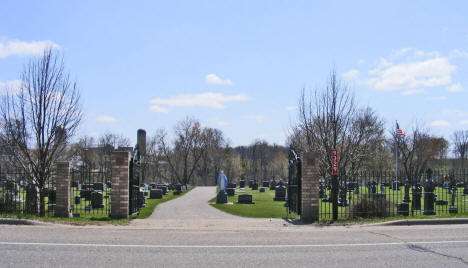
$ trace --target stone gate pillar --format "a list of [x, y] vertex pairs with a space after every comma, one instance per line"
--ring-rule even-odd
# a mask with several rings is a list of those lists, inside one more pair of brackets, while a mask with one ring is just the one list
[[130, 152], [126, 151], [116, 151], [111, 153], [111, 172], [112, 176], [111, 181], [111, 218], [115, 219], [128, 218], [129, 210], [129, 172]]
[[71, 217], [70, 206], [70, 169], [69, 162], [61, 161], [56, 163], [56, 179], [55, 183], [56, 191], [56, 201], [55, 214], [54, 212], [55, 217], [64, 217], [68, 218]]
[[305, 223], [311, 223], [319, 220], [319, 165], [318, 167], [319, 158], [317, 153], [309, 152], [303, 154], [302, 161], [302, 182], [301, 186], [302, 190], [302, 210], [301, 221]]

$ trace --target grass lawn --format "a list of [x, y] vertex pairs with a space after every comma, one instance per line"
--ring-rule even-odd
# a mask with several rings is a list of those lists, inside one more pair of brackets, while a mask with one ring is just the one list
[[164, 195], [162, 199], [150, 199], [146, 196], [146, 207], [140, 208], [140, 213], [137, 215], [133, 215], [126, 219], [112, 219], [106, 214], [104, 210], [98, 209], [102, 212], [88, 213], [80, 213], [80, 217], [70, 218], [60, 218], [49, 215], [45, 217], [39, 217], [34, 215], [18, 213], [0, 213], [0, 218], [10, 218], [27, 219], [58, 223], [64, 223], [78, 225], [94, 224], [98, 225], [103, 224], [128, 224], [131, 220], [136, 219], [143, 219], [149, 217], [157, 206], [157, 205], [182, 196], [193, 189], [193, 187], [188, 190], [183, 192], [179, 195], [174, 195], [173, 191], [169, 191], [167, 195]]
[[258, 190], [254, 191], [249, 188], [245, 188], [245, 194], [252, 194], [252, 199], [255, 204], [237, 204], [238, 195], [243, 193], [239, 193], [239, 188], [237, 188], [235, 196], [228, 197], [228, 202], [232, 203], [234, 204], [215, 204], [216, 200], [216, 197], [210, 200], [211, 205], [216, 208], [223, 211], [231, 214], [245, 217], [260, 218], [299, 218], [299, 215], [295, 214], [288, 214], [287, 209], [284, 205], [284, 201], [273, 201], [273, 199], [276, 191], [267, 189], [264, 193], [259, 192]]

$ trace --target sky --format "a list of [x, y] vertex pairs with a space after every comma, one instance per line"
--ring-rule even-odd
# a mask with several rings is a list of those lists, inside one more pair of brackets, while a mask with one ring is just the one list
[[332, 68], [354, 93], [359, 106], [371, 106], [383, 120], [388, 131], [394, 128], [396, 119], [407, 132], [416, 124], [429, 128], [433, 134], [450, 139], [454, 130], [468, 130], [468, 1], [156, 1], [20, 1], [0, 0], [0, 94], [18, 85], [21, 72], [29, 59], [39, 56], [46, 46], [54, 47], [63, 55], [67, 69], [80, 86], [84, 116], [79, 135], [98, 136], [108, 131], [126, 136], [136, 143], [136, 129], [143, 128], [152, 136], [160, 127], [171, 131], [176, 122], [191, 117], [198, 119], [202, 125], [220, 129], [233, 146], [250, 144], [256, 139], [263, 139], [271, 143], [285, 144], [288, 129], [297, 119], [297, 103], [302, 89], [308, 91], [323, 87]]

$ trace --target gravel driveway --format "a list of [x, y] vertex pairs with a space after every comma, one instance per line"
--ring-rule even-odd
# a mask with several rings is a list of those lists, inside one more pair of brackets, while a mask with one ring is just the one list
[[221, 211], [211, 206], [208, 201], [216, 196], [216, 187], [197, 187], [183, 196], [158, 205], [152, 215], [146, 219], [132, 220], [131, 225], [136, 227], [155, 228], [196, 229], [202, 228], [217, 229], [236, 229], [255, 228], [280, 228], [289, 225], [287, 222], [281, 219], [267, 219], [263, 218], [259, 219], [235, 216]]

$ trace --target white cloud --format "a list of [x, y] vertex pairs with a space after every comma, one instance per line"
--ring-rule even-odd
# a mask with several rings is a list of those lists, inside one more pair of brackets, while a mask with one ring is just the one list
[[182, 94], [164, 99], [165, 98], [155, 98], [150, 101], [150, 110], [157, 112], [161, 112], [166, 113], [169, 111], [166, 107], [205, 107], [215, 109], [225, 109], [225, 103], [234, 102], [244, 101], [248, 101], [249, 97], [245, 94], [231, 95], [225, 95], [221, 93], [207, 92], [206, 93], [194, 94]]
[[447, 109], [445, 110], [441, 110], [442, 114], [453, 116], [463, 117], [464, 116], [468, 116], [468, 112], [464, 112], [460, 110], [454, 109]]
[[368, 71], [374, 77], [366, 81], [369, 86], [373, 87], [377, 90], [386, 91], [390, 91], [425, 87], [444, 86], [448, 85], [453, 81], [451, 76], [457, 67], [449, 63], [448, 58], [440, 57], [420, 61], [416, 61], [405, 63], [394, 64], [384, 59], [381, 60], [381, 64], [375, 69]]
[[232, 124], [230, 122], [224, 121], [219, 121], [218, 120], [217, 125], [222, 126], [229, 126]]
[[256, 121], [258, 123], [263, 123], [266, 119], [267, 118], [263, 115], [248, 115], [247, 117], [246, 115], [246, 119]]
[[421, 94], [425, 92], [423, 89], [409, 89], [411, 90], [407, 90], [401, 93], [401, 95], [410, 95]]
[[428, 124], [429, 127], [447, 127], [451, 125], [450, 123], [444, 120], [436, 120]]
[[459, 92], [463, 90], [463, 88], [460, 83], [456, 83], [458, 84], [453, 84], [447, 87], [447, 90], [451, 92]]
[[214, 74], [209, 74], [205, 76], [205, 81], [207, 84], [222, 85], [232, 85], [232, 82], [228, 79], [224, 79], [226, 80], [221, 79], [221, 78]]
[[468, 120], [462, 120], [458, 123], [461, 125], [468, 125]]
[[21, 85], [22, 81], [20, 80], [9, 80], [11, 81], [4, 82], [0, 81], [0, 95], [13, 94], [15, 94], [19, 92]]
[[363, 59], [360, 59], [357, 61], [357, 65], [361, 65], [364, 64], [365, 61]]
[[28, 42], [12, 39], [4, 38], [0, 38], [0, 58], [5, 58], [14, 55], [37, 55], [42, 53], [46, 47], [56, 48], [60, 48], [60, 46], [53, 42], [49, 40], [41, 41], [34, 41]]
[[468, 52], [457, 50], [459, 49], [455, 49], [450, 52], [450, 58], [456, 58], [460, 57], [468, 59]]
[[287, 111], [291, 111], [298, 110], [298, 106], [286, 106], [285, 109]]
[[149, 109], [154, 112], [161, 113], [168, 113], [169, 111], [169, 110], [165, 108], [158, 105], [151, 105]]
[[360, 72], [359, 71], [355, 69], [352, 69], [347, 72], [343, 74], [343, 77], [349, 80], [353, 80], [357, 79], [360, 75]]
[[115, 118], [111, 116], [105, 115], [101, 115], [97, 117], [96, 120], [97, 121], [99, 122], [112, 123], [117, 121], [116, 118]]

